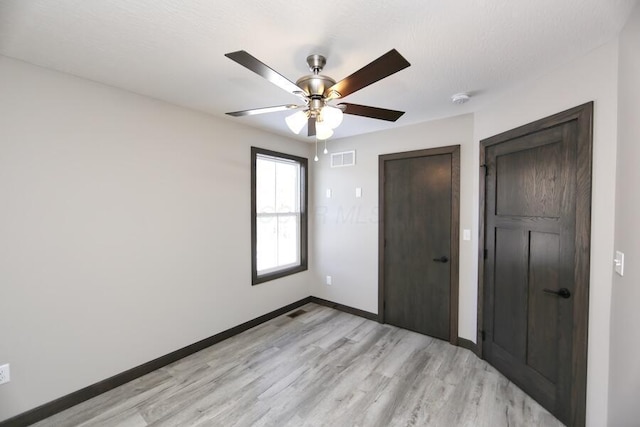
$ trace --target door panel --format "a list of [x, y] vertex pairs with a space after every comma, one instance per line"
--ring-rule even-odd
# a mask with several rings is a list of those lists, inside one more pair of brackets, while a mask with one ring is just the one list
[[385, 318], [388, 323], [407, 329], [443, 339], [449, 340], [450, 272], [450, 263], [432, 261], [443, 256], [450, 258], [451, 184], [451, 155], [440, 155], [387, 161], [385, 172], [385, 198], [386, 258], [385, 262], [386, 306]]
[[527, 364], [553, 383], [557, 382], [557, 367], [558, 349], [556, 344], [558, 337], [558, 305], [562, 302], [554, 295], [545, 293], [543, 289], [560, 289], [558, 275], [559, 268], [560, 250], [559, 242], [560, 238], [559, 234], [530, 232], [529, 292], [528, 299], [529, 327], [527, 331], [527, 339], [530, 349], [527, 355]]
[[[560, 192], [558, 186], [558, 172], [561, 168], [561, 160], [560, 151], [562, 146], [559, 142], [502, 155], [497, 157], [496, 162], [497, 170], [496, 215], [546, 217], [558, 217], [560, 209]], [[553, 139], [556, 135], [550, 135]], [[540, 168], [539, 165], [546, 165]]]
[[[556, 321], [552, 324], [543, 321], [547, 312], [556, 310], [573, 311], [572, 300], [543, 292], [545, 288], [556, 290], [538, 279], [559, 274], [560, 246], [571, 253], [575, 234], [569, 225], [575, 221], [573, 217], [575, 208], [571, 203], [562, 203], [563, 190], [573, 182], [568, 176], [575, 174], [575, 163], [566, 154], [574, 151], [571, 146], [575, 144], [575, 124], [571, 122], [514, 139], [486, 149], [486, 160], [490, 170], [487, 179], [487, 197], [495, 212], [487, 212], [487, 231], [494, 230], [495, 239], [488, 239], [489, 251], [487, 266], [495, 271], [492, 283], [487, 283], [493, 294], [493, 304], [489, 304], [494, 314], [492, 325], [486, 325], [492, 339], [486, 344], [486, 359], [544, 405], [553, 408], [560, 419], [567, 396], [558, 396], [557, 390], [558, 382], [569, 381], [567, 377], [557, 377], [553, 372], [570, 372], [571, 354], [558, 354], [558, 339], [571, 340], [571, 324], [561, 325]], [[559, 282], [564, 287], [573, 288], [572, 283]], [[554, 241], [558, 250], [552, 255]], [[546, 337], [556, 337], [550, 342]], [[550, 353], [556, 354], [550, 361]]]
[[444, 148], [381, 156], [381, 237], [381, 285], [382, 317], [385, 322], [407, 329], [446, 340], [457, 339], [457, 261], [458, 257], [457, 232], [458, 225], [459, 147], [446, 147]]
[[496, 264], [494, 299], [494, 342], [519, 360], [524, 360], [526, 353], [526, 320], [521, 314], [526, 312], [527, 300], [527, 290], [524, 285], [527, 273], [528, 244], [527, 233], [517, 229], [504, 229], [496, 228], [495, 233], [496, 258], [506, 261]]
[[584, 244], [589, 239], [588, 232], [590, 189], [591, 129], [592, 105], [588, 104], [481, 142], [481, 153], [486, 169], [484, 183], [484, 231], [485, 259], [482, 266], [481, 305], [483, 335], [482, 352], [484, 358], [566, 424], [584, 425], [584, 403], [586, 396], [586, 342], [588, 271], [588, 256]]

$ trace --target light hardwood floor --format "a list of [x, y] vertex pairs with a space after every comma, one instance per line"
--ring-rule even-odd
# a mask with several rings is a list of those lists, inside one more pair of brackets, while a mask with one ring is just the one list
[[313, 304], [301, 308], [307, 312], [295, 318], [282, 316], [172, 364], [40, 422], [35, 426], [334, 426], [541, 426], [550, 427], [563, 425], [494, 369], [467, 350], [453, 346], [443, 341]]

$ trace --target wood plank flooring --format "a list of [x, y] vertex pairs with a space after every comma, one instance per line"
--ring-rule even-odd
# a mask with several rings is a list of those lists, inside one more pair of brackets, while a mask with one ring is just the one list
[[489, 365], [467, 350], [453, 346], [443, 341], [313, 304], [302, 307], [307, 312], [293, 319], [284, 315], [42, 421], [35, 426], [121, 426], [126, 427], [163, 426], [490, 426], [562, 426], [559, 421]]

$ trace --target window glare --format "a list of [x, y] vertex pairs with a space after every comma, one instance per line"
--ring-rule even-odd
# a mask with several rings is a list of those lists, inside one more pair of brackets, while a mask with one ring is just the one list
[[274, 268], [278, 266], [277, 258], [278, 250], [277, 221], [277, 217], [262, 217], [257, 219], [256, 223], [257, 239], [257, 270], [260, 272]]
[[276, 193], [275, 206], [277, 212], [298, 212], [298, 210], [297, 194], [299, 194], [298, 184], [299, 180], [299, 166], [296, 164], [288, 164], [278, 163], [276, 166], [276, 177], [275, 182], [276, 188], [275, 195]]
[[297, 161], [265, 155], [257, 154], [255, 161], [255, 201], [256, 205], [255, 220], [256, 240], [255, 244], [256, 258], [256, 274], [259, 276], [301, 265], [301, 169], [301, 164]]
[[276, 164], [272, 161], [265, 160], [258, 157], [256, 163], [256, 211], [259, 213], [273, 213], [275, 210], [275, 205], [276, 191], [275, 182]]
[[299, 262], [298, 244], [299, 238], [299, 216], [284, 216], [278, 218], [278, 264], [283, 265], [298, 264]]

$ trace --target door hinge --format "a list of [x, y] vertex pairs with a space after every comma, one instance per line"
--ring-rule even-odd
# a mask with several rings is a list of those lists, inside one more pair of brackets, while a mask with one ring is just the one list
[[487, 259], [488, 257], [488, 250], [486, 249], [484, 249], [484, 259]]
[[483, 168], [484, 168], [485, 176], [485, 177], [488, 176], [488, 166], [486, 164], [482, 164], [482, 165], [479, 166]]
[[481, 330], [480, 332], [482, 341], [485, 341], [486, 337], [486, 334], [484, 330]]
[[386, 248], [387, 244], [387, 240], [385, 237], [384, 242], [384, 248]]

